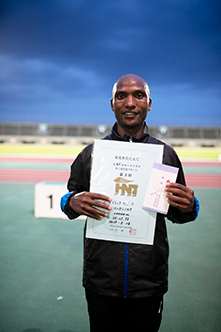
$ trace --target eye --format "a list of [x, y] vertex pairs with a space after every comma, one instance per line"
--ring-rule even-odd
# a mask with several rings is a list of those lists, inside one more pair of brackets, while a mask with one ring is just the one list
[[137, 99], [142, 99], [145, 95], [141, 92], [137, 92], [135, 96]]
[[121, 92], [120, 92], [116, 94], [116, 99], [121, 100], [125, 98], [125, 94]]

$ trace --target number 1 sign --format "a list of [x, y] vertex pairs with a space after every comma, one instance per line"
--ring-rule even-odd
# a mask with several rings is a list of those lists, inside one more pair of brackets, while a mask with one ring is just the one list
[[52, 218], [67, 219], [67, 217], [61, 210], [60, 205], [60, 201], [62, 196], [67, 193], [67, 191], [66, 184], [60, 183], [56, 183], [40, 182], [35, 185], [35, 217], [37, 218], [41, 217], [46, 218]]

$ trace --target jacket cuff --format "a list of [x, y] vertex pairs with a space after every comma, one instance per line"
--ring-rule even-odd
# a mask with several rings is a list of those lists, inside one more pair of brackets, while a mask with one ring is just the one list
[[76, 192], [72, 191], [73, 192], [69, 192], [62, 197], [60, 205], [63, 212], [67, 215], [69, 219], [74, 219], [80, 216], [80, 215], [71, 208], [69, 203], [72, 196], [76, 194]]

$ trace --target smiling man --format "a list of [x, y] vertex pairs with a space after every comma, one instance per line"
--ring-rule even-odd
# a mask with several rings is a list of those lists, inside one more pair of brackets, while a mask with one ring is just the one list
[[[168, 261], [169, 249], [164, 215], [157, 213], [155, 234], [153, 245], [136, 244], [107, 241], [87, 238], [84, 239], [84, 261], [83, 284], [85, 288], [89, 314], [91, 332], [126, 331], [138, 331], [157, 332], [161, 323], [163, 304], [163, 295], [168, 291]], [[147, 144], [159, 144], [164, 145], [163, 164], [179, 167], [177, 182], [168, 184], [166, 188], [166, 194], [170, 207], [166, 217], [174, 223], [184, 223], [197, 219], [199, 204], [192, 189], [186, 187], [182, 166], [175, 152], [171, 147], [149, 135], [145, 121], [147, 114], [151, 109], [151, 100], [148, 85], [141, 77], [130, 73], [120, 78], [114, 85], [112, 93], [111, 108], [117, 120], [112, 129], [112, 133], [103, 139]], [[111, 197], [96, 193], [89, 192], [91, 160], [93, 145], [89, 145], [79, 155], [71, 166], [71, 174], [68, 183], [68, 194], [62, 197], [61, 207], [71, 220], [82, 214], [99, 220], [103, 217], [107, 217], [110, 210]]]
[[147, 116], [147, 112], [151, 110], [152, 101], [149, 96], [150, 96], [150, 92], [147, 83], [141, 78], [135, 75], [130, 74], [122, 77], [114, 84], [112, 95], [111, 104], [112, 111], [114, 111], [117, 122], [117, 126], [119, 135], [121, 135], [126, 132], [131, 136], [138, 138], [142, 135], [143, 131], [144, 121]]

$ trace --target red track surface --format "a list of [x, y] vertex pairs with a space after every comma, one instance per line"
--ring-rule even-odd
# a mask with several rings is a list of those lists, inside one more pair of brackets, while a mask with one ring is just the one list
[[72, 158], [60, 158], [50, 157], [52, 158], [44, 157], [34, 157], [26, 156], [28, 157], [22, 156], [0, 156], [0, 161], [9, 162], [25, 162], [44, 163], [65, 163], [70, 165], [73, 163], [74, 157]]
[[[66, 183], [69, 177], [70, 172], [61, 170], [47, 170], [15, 169], [0, 169], [0, 182], [19, 182], [36, 183], [41, 181], [64, 182]], [[221, 175], [217, 174], [185, 174], [187, 185], [190, 187], [213, 188], [221, 188]]]
[[1, 169], [0, 172], [0, 181], [3, 182], [21, 182], [36, 183], [41, 181], [60, 182], [67, 182], [67, 181], [69, 177], [70, 173], [69, 171], [57, 170], [47, 170], [17, 169]]
[[221, 175], [217, 174], [185, 174], [186, 182], [188, 187], [211, 188], [221, 188]]
[[[71, 165], [74, 158], [65, 158], [42, 156], [38, 157], [24, 156], [7, 155], [9, 156], [0, 156], [0, 161], [21, 162], [32, 162], [36, 163], [36, 170], [30, 169], [0, 169], [0, 182], [19, 182], [36, 183], [41, 181], [58, 182], [64, 182], [66, 183], [69, 177], [70, 173], [69, 171], [61, 170], [38, 170], [38, 163], [46, 163], [50, 164], [65, 163]], [[185, 176], [188, 187], [214, 188], [221, 188], [221, 174], [188, 174], [187, 172]], [[202, 162], [184, 161], [182, 166], [207, 167], [221, 167], [221, 163], [217, 161], [204, 161]]]

